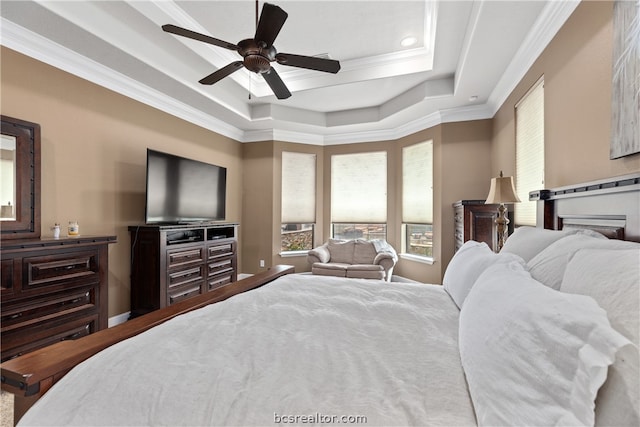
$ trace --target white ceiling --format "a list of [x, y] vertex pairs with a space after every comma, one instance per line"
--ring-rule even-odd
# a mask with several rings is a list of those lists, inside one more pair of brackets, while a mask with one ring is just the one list
[[[279, 52], [307, 55], [326, 55], [341, 62], [341, 70], [335, 74], [274, 65], [293, 96], [285, 100], [276, 99], [262, 77], [243, 69], [211, 86], [199, 85], [198, 80], [231, 62], [242, 58], [235, 52], [161, 31], [162, 24], [173, 24], [236, 44], [255, 33], [255, 0], [207, 1], [158, 0], [64, 1], [1, 0], [1, 44], [15, 50], [211, 130], [243, 142], [272, 139], [324, 145], [341, 143], [395, 139], [444, 122], [491, 118], [508, 95], [576, 7], [579, 1], [494, 1], [380, 1], [270, 0], [285, 10], [289, 16], [274, 44]], [[414, 36], [418, 43], [406, 49], [399, 43], [406, 36]]]

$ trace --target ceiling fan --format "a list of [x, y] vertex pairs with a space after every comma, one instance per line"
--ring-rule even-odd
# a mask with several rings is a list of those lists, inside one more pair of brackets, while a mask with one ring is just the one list
[[[265, 3], [256, 26], [256, 31], [254, 37], [240, 41], [237, 45], [170, 24], [163, 25], [162, 29], [166, 32], [193, 39], [238, 52], [244, 60], [235, 61], [205, 77], [198, 82], [202, 84], [211, 85], [243, 67], [257, 74], [261, 74], [278, 99], [286, 99], [292, 95], [276, 71], [270, 63], [275, 61], [279, 64], [332, 73], [337, 73], [340, 69], [339, 61], [330, 59], [285, 53], [278, 53], [273, 43], [289, 15], [284, 10], [275, 5]], [[258, 6], [256, 0], [256, 16]]]

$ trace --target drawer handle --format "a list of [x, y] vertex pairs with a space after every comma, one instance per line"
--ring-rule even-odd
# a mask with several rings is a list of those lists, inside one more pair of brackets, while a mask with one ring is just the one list
[[8, 359], [6, 360], [11, 360], [16, 358], [22, 355], [24, 353], [20, 352], [12, 356]]
[[82, 334], [82, 332], [77, 332], [73, 334], [62, 338], [61, 341], [68, 340], [72, 340], [81, 336]]
[[23, 314], [24, 313], [20, 312], [18, 313], [17, 313], [7, 317], [7, 320], [11, 320], [16, 319], [22, 316]]

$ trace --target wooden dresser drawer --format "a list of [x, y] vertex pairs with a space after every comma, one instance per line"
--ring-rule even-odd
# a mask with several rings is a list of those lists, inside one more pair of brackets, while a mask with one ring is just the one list
[[45, 321], [52, 321], [70, 314], [85, 310], [97, 310], [96, 287], [92, 287], [56, 293], [14, 304], [3, 304], [0, 319], [1, 331], [4, 333], [16, 329], [21, 328]]
[[197, 295], [201, 293], [201, 288], [200, 284], [193, 283], [171, 289], [168, 293], [169, 305]]
[[182, 286], [187, 284], [196, 283], [202, 282], [204, 280], [203, 267], [202, 265], [191, 268], [170, 272], [168, 274], [168, 280], [167, 284], [169, 289], [173, 288], [177, 286]]
[[177, 250], [172, 250], [167, 252], [167, 264], [168, 268], [172, 268], [181, 267], [193, 263], [203, 262], [204, 261], [202, 248], [197, 248]]
[[229, 274], [218, 275], [213, 277], [210, 277], [207, 281], [207, 292], [225, 285], [231, 283], [233, 279], [231, 271]]
[[233, 246], [232, 242], [224, 244], [214, 245], [208, 247], [208, 259], [210, 260], [228, 256], [232, 256], [234, 253]]
[[79, 281], [86, 283], [93, 281], [98, 281], [99, 261], [97, 252], [82, 252], [40, 257], [31, 257], [23, 259], [23, 268], [27, 273], [26, 278], [23, 282], [24, 290], [39, 287], [54, 286], [72, 281]]
[[230, 273], [234, 271], [233, 263], [231, 259], [225, 259], [220, 261], [210, 262], [208, 264], [208, 277], [209, 276], [225, 273]]
[[81, 317], [71, 316], [66, 316], [56, 320], [32, 325], [28, 327], [18, 329], [2, 333], [1, 337], [2, 353], [2, 361], [16, 357], [20, 355], [49, 345], [60, 341], [80, 338], [98, 330], [98, 313]]

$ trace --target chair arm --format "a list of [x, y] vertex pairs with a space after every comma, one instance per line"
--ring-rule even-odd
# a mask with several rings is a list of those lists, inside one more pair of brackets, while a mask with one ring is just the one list
[[382, 265], [386, 270], [391, 267], [395, 265], [398, 259], [395, 253], [384, 251], [386, 252], [379, 252], [374, 259], [373, 264]]
[[316, 262], [325, 263], [329, 262], [330, 258], [330, 253], [327, 245], [323, 245], [313, 249], [307, 253], [307, 259], [308, 263], [312, 265]]
[[385, 272], [385, 280], [390, 281], [394, 267], [398, 260], [397, 254], [395, 250], [392, 246], [383, 241], [384, 245], [380, 245], [380, 243], [377, 243], [377, 247], [378, 251], [376, 256], [373, 261], [373, 264], [380, 265], [382, 266]]

